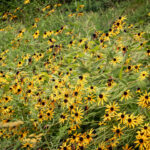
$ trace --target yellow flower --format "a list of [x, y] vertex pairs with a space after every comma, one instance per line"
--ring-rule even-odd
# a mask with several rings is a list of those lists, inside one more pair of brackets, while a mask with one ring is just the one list
[[115, 136], [119, 136], [119, 137], [123, 134], [122, 131], [123, 127], [122, 129], [119, 124], [118, 127], [115, 126], [114, 125], [112, 130], [115, 134]]
[[25, 4], [31, 3], [30, 2], [30, 0], [25, 0], [24, 3]]
[[47, 31], [47, 35], [50, 36], [53, 34], [53, 31]]
[[101, 142], [98, 146], [99, 147], [95, 150], [106, 150], [106, 146], [105, 142]]
[[36, 18], [34, 19], [36, 23], [40, 21], [40, 19], [38, 18]]
[[136, 124], [135, 119], [135, 115], [134, 117], [132, 113], [131, 115], [128, 115], [125, 121], [126, 125], [130, 127], [130, 128], [133, 127], [134, 128]]
[[150, 108], [150, 104], [149, 106], [150, 102], [150, 91], [149, 93], [145, 92], [145, 94], [140, 96], [139, 100], [138, 101], [138, 105], [144, 108], [145, 107], [146, 108]]
[[83, 115], [83, 110], [78, 108], [75, 110], [74, 110], [72, 115], [73, 119], [76, 123], [80, 123], [82, 118], [84, 117], [82, 117]]
[[48, 32], [45, 31], [43, 35], [43, 37], [44, 39], [48, 37]]
[[59, 3], [58, 5], [57, 3], [57, 7], [59, 7], [63, 5]]
[[33, 148], [33, 144], [27, 142], [23, 144], [22, 147], [22, 148], [26, 148], [27, 150], [31, 150], [29, 149]]
[[20, 60], [17, 65], [17, 67], [21, 67], [23, 64], [22, 60], [21, 62]]
[[39, 34], [39, 30], [38, 30], [33, 34], [33, 38], [36, 39], [38, 38]]
[[42, 123], [45, 119], [44, 113], [41, 111], [38, 115], [38, 121]]
[[115, 116], [117, 116], [117, 120], [119, 120], [121, 121], [119, 122], [124, 124], [126, 119], [126, 115], [124, 111], [123, 113], [119, 113]]
[[61, 114], [59, 121], [60, 123], [64, 123], [67, 119], [68, 121], [68, 115], [67, 115], [63, 113], [64, 114]]
[[76, 15], [74, 14], [69, 14], [68, 17], [72, 17]]
[[93, 99], [95, 98], [94, 94], [92, 94], [88, 95], [86, 98], [85, 96], [86, 103], [89, 103], [91, 104], [96, 101]]
[[134, 66], [134, 70], [135, 72], [139, 72], [139, 71], [141, 64], [136, 65]]
[[103, 93], [100, 93], [98, 96], [98, 106], [99, 104], [104, 105], [104, 102], [107, 102], [107, 99], [108, 95]]
[[121, 62], [122, 58], [118, 56], [116, 57], [114, 57], [111, 62], [113, 65], [117, 65], [116, 64]]
[[104, 119], [102, 120], [106, 121], [110, 121], [113, 116], [114, 118], [114, 114], [111, 114], [107, 112], [106, 111], [103, 117]]
[[140, 73], [139, 79], [142, 80], [146, 79], [146, 76], [147, 78], [149, 74], [147, 73], [149, 72], [143, 71]]
[[124, 91], [122, 97], [121, 98], [121, 102], [123, 99], [128, 100], [130, 98], [131, 98], [130, 90], [126, 90], [128, 91]]
[[150, 141], [148, 141], [148, 138], [144, 135], [137, 135], [136, 138], [137, 139], [134, 143], [138, 144], [136, 146], [137, 148], [138, 146], [140, 150], [146, 150], [146, 148]]
[[71, 150], [72, 149], [71, 146], [67, 145], [66, 141], [65, 143], [62, 144], [62, 146], [60, 146], [60, 150]]
[[150, 49], [148, 49], [146, 53], [147, 56], [150, 56]]
[[49, 46], [50, 45], [53, 45], [56, 41], [54, 38], [50, 38], [48, 41]]
[[84, 8], [84, 5], [81, 5], [78, 7], [83, 8]]
[[129, 147], [128, 144], [127, 144], [121, 148], [123, 149], [121, 150], [133, 150], [132, 147], [133, 146]]
[[77, 16], [83, 16], [85, 14], [83, 13], [78, 13]]
[[150, 124], [148, 123], [146, 123], [142, 126], [141, 131], [142, 132], [144, 132], [146, 134], [150, 134]]
[[93, 132], [95, 130], [91, 129], [86, 136], [85, 141], [86, 144], [88, 144], [93, 140], [92, 136], [94, 135]]
[[113, 102], [113, 104], [106, 105], [106, 108], [108, 109], [105, 110], [106, 112], [115, 114], [118, 110], [119, 112], [119, 108], [118, 103]]

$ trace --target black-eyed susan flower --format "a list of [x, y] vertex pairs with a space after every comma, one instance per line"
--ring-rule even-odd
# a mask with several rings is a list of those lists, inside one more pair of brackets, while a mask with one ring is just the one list
[[54, 38], [50, 38], [48, 41], [49, 46], [50, 45], [53, 45], [56, 41]]
[[142, 37], [144, 33], [145, 32], [140, 32], [136, 34], [135, 33], [134, 37], [137, 41], [141, 41], [140, 40]]
[[133, 150], [133, 149], [132, 145], [130, 148], [128, 144], [124, 145], [126, 146], [122, 146], [122, 150]]
[[33, 38], [36, 39], [39, 37], [39, 30], [38, 30], [33, 34]]
[[84, 145], [85, 141], [85, 137], [86, 139], [85, 134], [79, 134], [78, 137], [77, 141], [79, 144], [80, 145]]
[[150, 124], [149, 123], [145, 123], [145, 124], [141, 126], [141, 132], [144, 132], [146, 135], [150, 133]]
[[141, 95], [138, 101], [138, 105], [144, 108], [145, 107], [146, 108], [150, 108], [149, 103], [150, 105], [150, 91], [148, 94], [146, 90], [145, 94]]
[[121, 128], [119, 124], [118, 126], [113, 126], [113, 129], [112, 130], [115, 134], [115, 136], [119, 136], [119, 137], [123, 134], [122, 131], [124, 128]]
[[47, 119], [52, 120], [53, 116], [53, 110], [48, 110], [46, 113], [46, 120], [49, 120]]
[[138, 64], [133, 67], [133, 68], [135, 72], [139, 72], [141, 64]]
[[129, 65], [129, 67], [128, 65], [125, 71], [125, 72], [129, 72], [132, 71], [133, 67], [134, 66]]
[[90, 93], [95, 93], [97, 88], [96, 86], [92, 85], [87, 88], [87, 89], [89, 92]]
[[96, 58], [97, 56], [97, 61], [103, 58], [103, 54], [101, 53], [97, 54]]
[[146, 51], [146, 55], [149, 56], [150, 56], [150, 49], [149, 49]]
[[73, 101], [69, 106], [69, 110], [72, 112], [75, 111], [76, 107], [76, 106]]
[[86, 83], [87, 82], [86, 78], [88, 77], [88, 74], [82, 74], [84, 75], [79, 75], [78, 78], [77, 84], [82, 85]]
[[98, 106], [99, 104], [104, 105], [104, 102], [108, 102], [107, 101], [108, 94], [102, 93], [101, 92], [98, 96], [98, 100], [97, 98], [98, 102]]
[[91, 94], [85, 97], [86, 103], [90, 103], [91, 105], [94, 101], [95, 103], [95, 97], [97, 97], [93, 94]]
[[140, 74], [139, 79], [141, 80], [145, 80], [148, 76], [149, 75], [147, 71], [142, 71]]
[[127, 51], [127, 47], [123, 47], [122, 50], [122, 51], [124, 55]]
[[49, 30], [51, 31], [47, 31], [47, 35], [48, 37], [52, 35], [53, 33], [53, 31]]
[[23, 64], [22, 60], [21, 62], [20, 60], [17, 65], [17, 67], [21, 67]]
[[83, 110], [77, 107], [76, 110], [73, 111], [72, 116], [73, 120], [77, 123], [80, 123], [82, 118], [83, 118]]
[[85, 43], [84, 48], [84, 52], [88, 52], [86, 51], [90, 49], [90, 48], [88, 43]]
[[42, 123], [45, 119], [45, 116], [42, 110], [40, 113], [39, 111], [38, 117], [38, 121]]
[[148, 41], [143, 41], [145, 42], [140, 43], [140, 45], [138, 49], [142, 49], [145, 45], [147, 42]]
[[135, 117], [132, 113], [131, 115], [127, 115], [125, 122], [128, 127], [129, 125], [130, 129], [131, 127], [135, 128], [136, 122], [135, 121]]
[[116, 57], [114, 57], [111, 62], [114, 66], [115, 65], [121, 62], [122, 58], [118, 56]]
[[106, 150], [106, 143], [105, 142], [101, 142], [101, 144], [100, 142], [96, 150]]
[[80, 39], [78, 45], [80, 46], [84, 44], [87, 40], [86, 38], [82, 38], [84, 39]]
[[103, 117], [103, 120], [106, 121], [110, 121], [113, 116], [114, 118], [114, 115], [107, 112], [106, 111]]
[[17, 94], [21, 94], [22, 93], [22, 89], [21, 86], [16, 86], [18, 87], [14, 89], [14, 92]]
[[106, 84], [107, 86], [106, 90], [108, 90], [108, 91], [112, 89], [116, 84], [114, 81], [114, 80], [109, 81], [109, 79]]
[[94, 137], [93, 131], [95, 130], [91, 129], [90, 130], [86, 135], [85, 143], [88, 144], [93, 140], [93, 135]]
[[10, 96], [6, 96], [6, 95], [2, 97], [2, 101], [4, 101], [6, 103], [11, 101], [12, 99], [12, 97]]
[[138, 146], [140, 150], [142, 150], [146, 149], [147, 145], [149, 141], [147, 137], [144, 135], [137, 135], [136, 137], [136, 141], [134, 142], [136, 145], [137, 148]]
[[63, 112], [60, 116], [59, 122], [63, 124], [67, 119], [68, 121], [68, 115], [64, 113]]
[[120, 120], [120, 123], [123, 123], [124, 125], [126, 118], [127, 117], [125, 112], [121, 113], [118, 113], [117, 116], [117, 120]]
[[32, 26], [32, 28], [37, 28], [37, 24], [35, 23], [33, 23]]
[[71, 146], [66, 144], [68, 143], [66, 142], [65, 141], [62, 145], [61, 147], [60, 145], [60, 150], [71, 150]]
[[48, 37], [48, 32], [45, 31], [43, 35], [43, 37], [44, 39]]
[[76, 87], [73, 92], [72, 95], [74, 98], [77, 98], [81, 96], [81, 88], [80, 87]]
[[126, 90], [125, 92], [124, 90], [122, 97], [121, 98], [121, 102], [123, 99], [128, 100], [130, 98], [131, 98], [130, 90]]
[[105, 109], [106, 112], [116, 114], [117, 112], [118, 110], [119, 112], [119, 108], [120, 108], [118, 104], [118, 103], [113, 102], [113, 104], [109, 103], [111, 104], [106, 105], [106, 111]]
[[74, 40], [71, 40], [68, 45], [69, 48], [75, 45], [76, 41], [77, 40], [72, 41]]
[[136, 91], [136, 93], [141, 93], [141, 88], [138, 87]]
[[22, 144], [22, 148], [27, 148], [25, 149], [29, 150], [33, 148], [33, 144], [30, 143], [30, 142], [26, 142]]
[[17, 38], [21, 38], [22, 37], [24, 32], [25, 32], [26, 29], [25, 28], [21, 30], [20, 29], [18, 36], [17, 34]]
[[77, 132], [75, 133], [71, 136], [70, 143], [74, 144], [75, 143], [76, 143], [78, 137]]
[[145, 116], [143, 115], [137, 114], [139, 115], [135, 116], [135, 120], [134, 118], [136, 125], [140, 125], [144, 123], [143, 122], [145, 118]]

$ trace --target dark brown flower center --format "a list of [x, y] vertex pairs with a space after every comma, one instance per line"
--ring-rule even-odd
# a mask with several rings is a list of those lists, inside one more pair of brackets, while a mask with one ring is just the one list
[[142, 143], [144, 142], [143, 139], [139, 139], [139, 142]]
[[103, 95], [101, 94], [100, 93], [99, 98], [103, 98]]
[[130, 124], [132, 120], [130, 119], [128, 119], [128, 121]]
[[120, 133], [120, 129], [117, 129], [116, 132], [118, 135]]
[[125, 90], [124, 95], [127, 95], [127, 92]]

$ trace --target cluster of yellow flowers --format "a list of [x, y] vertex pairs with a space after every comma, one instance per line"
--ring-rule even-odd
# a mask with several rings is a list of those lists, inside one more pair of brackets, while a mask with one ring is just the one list
[[[131, 150], [137, 147], [141, 150], [150, 150], [150, 126], [149, 122], [150, 98], [149, 83], [150, 77], [149, 70], [150, 50], [144, 35], [145, 31], [140, 31], [132, 25], [128, 25], [125, 21], [128, 17], [124, 16], [118, 18], [107, 32], [95, 31], [91, 34], [81, 38], [82, 31], [79, 29], [80, 34], [67, 22], [56, 29], [44, 28], [42, 22], [56, 14], [61, 4], [57, 4], [52, 7], [48, 5], [42, 9], [43, 16], [35, 18], [33, 23], [28, 27], [24, 27], [19, 30], [15, 29], [15, 37], [7, 44], [8, 48], [0, 52], [0, 85], [2, 92], [0, 92], [0, 141], [11, 140], [13, 144], [17, 141], [20, 145], [20, 149], [49, 149], [72, 150], [94, 149], [99, 150], [107, 150], [116, 149]], [[66, 18], [70, 20], [74, 19], [78, 21], [84, 17], [83, 9], [85, 5], [79, 5], [74, 14], [66, 14]], [[4, 13], [3, 18], [8, 19], [9, 13]], [[6, 28], [0, 30], [5, 35], [5, 31], [10, 31]], [[30, 3], [30, 0], [25, 0], [24, 4]], [[17, 8], [12, 16], [21, 9]]]

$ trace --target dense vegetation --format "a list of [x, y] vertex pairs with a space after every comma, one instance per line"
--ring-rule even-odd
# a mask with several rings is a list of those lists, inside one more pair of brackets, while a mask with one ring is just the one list
[[2, 0], [0, 7], [2, 8], [0, 14], [0, 109], [0, 149], [4, 150], [21, 149], [46, 149], [54, 150], [58, 149], [65, 150], [113, 150], [131, 150], [135, 149], [146, 150], [150, 150], [150, 62], [150, 4], [148, 0], [114, 1], [108, 0], [83, 0], [77, 1], [73, 0], [55, 1], [44, 0], [6, 1]]

